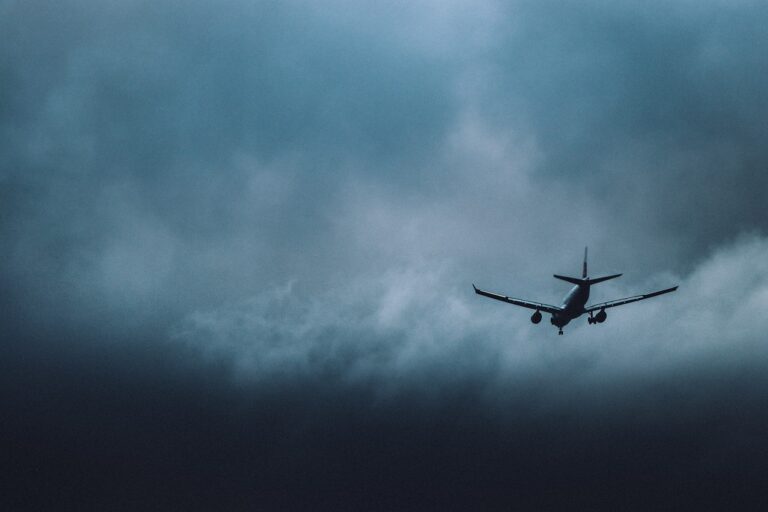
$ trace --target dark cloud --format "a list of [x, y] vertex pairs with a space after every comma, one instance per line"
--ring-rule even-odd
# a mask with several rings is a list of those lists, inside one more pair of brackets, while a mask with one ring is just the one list
[[[766, 499], [760, 477], [766, 471], [764, 314], [768, 252], [762, 208], [765, 164], [765, 10], [757, 4], [677, 3], [671, 5], [527, 2], [391, 2], [379, 5], [334, 1], [315, 6], [286, 2], [0, 2], [0, 298], [4, 328], [1, 373], [4, 505], [14, 509], [468, 509], [618, 509], [754, 508]], [[596, 302], [680, 283], [677, 294], [612, 312], [602, 326], [568, 325], [566, 336], [528, 322], [525, 312], [473, 296], [469, 283], [549, 303], [565, 291], [550, 273], [577, 273], [582, 245], [590, 244], [592, 273], [627, 273], [593, 291]]]
[[510, 15], [525, 20], [501, 38], [493, 55], [491, 87], [482, 101], [487, 111], [504, 125], [509, 118], [520, 117], [536, 135], [544, 157], [538, 172], [541, 179], [566, 181], [576, 201], [598, 201], [608, 215], [618, 216], [624, 226], [631, 225], [637, 238], [650, 245], [661, 238], [677, 247], [668, 254], [677, 256], [679, 268], [692, 268], [685, 264], [744, 230], [766, 230], [759, 195], [766, 186], [763, 177], [768, 155], [764, 152], [766, 103], [761, 92], [768, 70], [756, 51], [768, 43], [762, 24], [768, 12], [756, 4], [734, 6], [711, 2], [693, 6], [688, 3], [606, 6], [599, 2], [575, 5], [558, 5], [548, 2], [510, 6]]

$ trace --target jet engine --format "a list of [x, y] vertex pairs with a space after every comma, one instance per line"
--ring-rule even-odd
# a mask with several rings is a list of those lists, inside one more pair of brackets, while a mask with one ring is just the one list
[[594, 318], [595, 322], [599, 323], [603, 323], [607, 318], [607, 314], [604, 309], [601, 309], [595, 316]]
[[536, 311], [531, 317], [531, 322], [534, 324], [539, 324], [542, 319], [542, 315], [540, 311], [536, 310]]

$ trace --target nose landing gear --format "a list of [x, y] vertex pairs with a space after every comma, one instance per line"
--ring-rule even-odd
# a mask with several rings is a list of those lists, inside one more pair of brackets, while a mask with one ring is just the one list
[[558, 334], [561, 335], [563, 335], [563, 331], [562, 328], [559, 328]]

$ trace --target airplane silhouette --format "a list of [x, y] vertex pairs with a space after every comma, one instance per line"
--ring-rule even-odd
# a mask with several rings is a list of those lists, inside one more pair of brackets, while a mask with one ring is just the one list
[[590, 291], [590, 286], [602, 282], [619, 277], [623, 274], [618, 274], [595, 278], [588, 277], [587, 266], [587, 248], [585, 247], [582, 277], [576, 278], [554, 274], [555, 278], [566, 281], [575, 285], [564, 297], [561, 306], [557, 306], [513, 298], [481, 290], [473, 284], [474, 292], [480, 295], [519, 306], [536, 310], [531, 317], [531, 323], [537, 324], [542, 320], [542, 312], [551, 313], [550, 323], [559, 329], [557, 334], [563, 335], [563, 327], [571, 321], [585, 313], [589, 313], [588, 322], [591, 325], [604, 322], [607, 318], [606, 309], [654, 297], [677, 290], [678, 286], [654, 292], [596, 304], [585, 307]]

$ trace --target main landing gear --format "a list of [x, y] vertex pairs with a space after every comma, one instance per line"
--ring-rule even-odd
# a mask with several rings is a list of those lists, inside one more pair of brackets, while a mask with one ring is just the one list
[[607, 314], [603, 308], [597, 314], [593, 316], [592, 312], [589, 313], [588, 324], [592, 325], [604, 322], [607, 318]]

